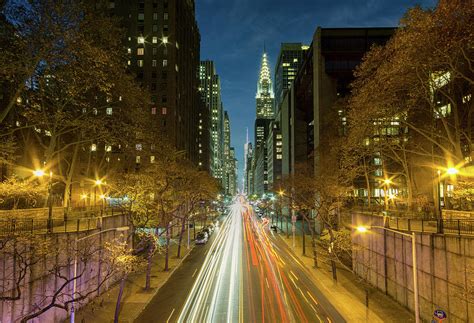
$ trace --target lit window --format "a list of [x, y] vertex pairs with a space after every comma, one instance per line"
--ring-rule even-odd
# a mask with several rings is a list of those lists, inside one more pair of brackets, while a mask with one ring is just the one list
[[93, 114], [96, 115], [98, 114], [98, 112], [97, 108], [93, 108]]
[[92, 144], [91, 147], [91, 151], [97, 151], [97, 147], [96, 144]]
[[131, 48], [128, 48], [127, 51], [128, 54], [131, 54]]
[[152, 67], [156, 67], [157, 65], [157, 60], [152, 60]]
[[136, 156], [136, 164], [140, 164], [141, 160], [140, 156]]
[[175, 64], [175, 68], [176, 72], [179, 72], [179, 68], [177, 64]]
[[87, 108], [82, 108], [82, 112], [83, 114], [87, 113]]
[[168, 20], [169, 15], [167, 15], [169, 14], [165, 12], [163, 18], [164, 20]]
[[138, 19], [139, 21], [143, 21], [144, 19], [144, 13], [139, 13], [138, 15]]
[[112, 115], [113, 109], [111, 108], [106, 108], [106, 114], [108, 115]]
[[382, 163], [381, 158], [374, 158], [374, 165], [381, 165]]
[[131, 61], [129, 59], [127, 62], [128, 67], [129, 66], [131, 65]]
[[158, 20], [158, 13], [153, 13], [153, 20]]
[[164, 36], [163, 35], [162, 42], [163, 44], [167, 44], [168, 42], [168, 37]]
[[166, 107], [162, 107], [162, 115], [166, 115], [167, 113], [167, 108]]
[[164, 59], [166, 60], [163, 60], [162, 65], [163, 63], [163, 67], [169, 66], [168, 65], [168, 60]]
[[152, 43], [154, 44], [158, 43], [158, 37], [154, 36], [153, 38], [152, 36]]
[[281, 160], [282, 158], [282, 154], [277, 154], [276, 157], [277, 160]]
[[154, 163], [155, 161], [155, 156], [150, 156], [150, 163]]
[[137, 43], [140, 44], [144, 44], [145, 42], [145, 38], [143, 36], [139, 36], [137, 39]]
[[151, 112], [152, 115], [155, 115], [156, 113], [156, 107], [152, 107]]
[[141, 151], [142, 149], [142, 144], [136, 144], [136, 149], [137, 151]]
[[112, 150], [112, 146], [110, 145], [105, 145], [105, 151], [107, 152], [111, 152]]
[[176, 42], [176, 48], [179, 49], [179, 45], [177, 41]]
[[143, 62], [145, 61], [141, 60], [138, 60], [137, 63], [138, 67], [143, 67]]
[[144, 48], [137, 48], [137, 55], [144, 55]]

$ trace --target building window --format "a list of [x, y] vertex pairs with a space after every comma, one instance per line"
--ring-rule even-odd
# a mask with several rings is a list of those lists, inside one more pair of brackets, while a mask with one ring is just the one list
[[162, 98], [162, 103], [167, 103], [167, 98], [168, 97], [164, 96]]
[[157, 47], [153, 47], [152, 52], [153, 55], [157, 55]]
[[105, 151], [107, 152], [111, 152], [112, 150], [112, 146], [110, 145], [105, 145]]
[[163, 55], [166, 56], [167, 56], [168, 52], [168, 49], [165, 47], [163, 50]]
[[168, 61], [166, 58], [164, 61], [163, 59], [162, 65], [163, 63], [163, 67], [167, 67], [168, 65]]
[[167, 79], [167, 72], [163, 71], [162, 74], [162, 79], [165, 79], [163, 80]]
[[166, 25], [163, 25], [163, 30], [164, 32], [168, 32], [169, 31], [169, 27], [168, 24], [164, 24]]
[[97, 152], [97, 145], [96, 144], [92, 144], [91, 147], [91, 151], [95, 152], [96, 150]]
[[127, 51], [128, 54], [131, 54], [131, 48], [128, 48]]
[[167, 44], [168, 42], [168, 37], [167, 36], [163, 36], [162, 38], [162, 42], [163, 44]]
[[142, 144], [136, 144], [136, 149], [137, 151], [141, 151], [142, 149]]
[[144, 55], [144, 48], [137, 48], [137, 55]]
[[97, 116], [98, 112], [97, 108], [93, 108], [93, 111], [92, 111], [95, 116], [96, 114]]
[[167, 113], [167, 108], [166, 107], [162, 107], [162, 115], [166, 115]]
[[152, 163], [152, 165], [155, 161], [155, 156], [150, 156], [150, 163]]
[[136, 164], [140, 164], [141, 160], [140, 156], [136, 156]]
[[152, 67], [156, 67], [157, 65], [157, 60], [152, 60]]
[[158, 20], [158, 13], [154, 12], [156, 13], [153, 13], [153, 20]]
[[137, 66], [139, 67], [143, 67], [143, 62], [145, 61], [141, 60], [137, 60]]
[[144, 13], [138, 13], [138, 19], [139, 21], [143, 21], [144, 19]]
[[129, 59], [127, 62], [128, 67], [129, 66], [131, 65], [131, 61]]
[[151, 113], [152, 115], [156, 115], [156, 107], [152, 107], [151, 109]]
[[153, 38], [152, 36], [152, 42], [153, 44], [157, 44], [158, 42], [158, 37], [154, 36]]
[[145, 42], [145, 38], [143, 36], [139, 36], [138, 38], [137, 36], [137, 43], [140, 44], [144, 44]]
[[154, 24], [153, 23], [152, 30], [153, 32], [157, 32], [158, 30], [158, 25]]
[[109, 107], [110, 108], [106, 108], [106, 114], [108, 115], [112, 115], [113, 109]]
[[168, 20], [169, 16], [167, 12], [165, 12], [163, 16], [163, 18], [165, 21]]

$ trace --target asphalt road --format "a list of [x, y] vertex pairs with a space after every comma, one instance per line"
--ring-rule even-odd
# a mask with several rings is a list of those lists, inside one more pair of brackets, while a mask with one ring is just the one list
[[281, 238], [268, 229], [268, 225], [256, 217], [250, 207], [242, 201], [233, 205], [218, 231], [214, 233], [212, 240], [203, 248], [195, 248], [182, 265], [158, 293], [136, 322], [319, 322], [345, 322], [344, 320], [309, 278], [307, 270], [299, 261]]

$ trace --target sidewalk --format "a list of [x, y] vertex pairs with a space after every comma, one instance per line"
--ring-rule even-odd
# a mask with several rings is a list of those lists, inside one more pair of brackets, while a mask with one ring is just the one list
[[[146, 275], [145, 273], [137, 273], [128, 277], [122, 298], [119, 320], [122, 323], [132, 323], [159, 290], [187, 256], [194, 246], [194, 241], [190, 245], [190, 250], [187, 249], [187, 240], [185, 235], [182, 242], [181, 251], [181, 259], [176, 258], [178, 244], [173, 244], [170, 246], [169, 267], [169, 271], [163, 272], [164, 264], [164, 254], [159, 254], [154, 257], [151, 275], [151, 287], [149, 291], [144, 290]], [[93, 322], [113, 322], [117, 297], [119, 290], [119, 286], [118, 283], [83, 307], [76, 313], [76, 322], [86, 323]]]
[[361, 282], [357, 277], [346, 269], [339, 267], [337, 269], [337, 274], [338, 282], [334, 282], [332, 278], [332, 272], [330, 266], [320, 254], [318, 260], [319, 266], [317, 269], [313, 268], [314, 261], [310, 255], [312, 254], [311, 243], [311, 236], [306, 235], [306, 256], [302, 256], [302, 236], [300, 235], [295, 237], [295, 248], [292, 247], [292, 236], [286, 238], [286, 233], [280, 233], [280, 237], [287, 244], [289, 249], [292, 249], [299, 260], [303, 263], [310, 273], [320, 290], [346, 320], [348, 322], [415, 322], [414, 315], [391, 298], [373, 287], [369, 287], [369, 309], [365, 305], [365, 283]]

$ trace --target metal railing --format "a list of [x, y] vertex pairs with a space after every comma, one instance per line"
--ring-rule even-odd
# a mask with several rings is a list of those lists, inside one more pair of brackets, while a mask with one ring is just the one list
[[98, 229], [102, 227], [104, 220], [122, 215], [121, 213], [115, 213], [117, 214], [100, 217], [90, 217], [67, 219], [52, 219], [50, 223], [47, 219], [18, 219], [0, 220], [0, 236], [4, 236], [21, 233], [38, 234], [53, 233], [65, 233], [80, 232]]
[[386, 221], [386, 227], [397, 230], [427, 233], [432, 233], [462, 235], [474, 235], [474, 219], [445, 219], [441, 220], [431, 219], [427, 220], [393, 217], [389, 217]]

